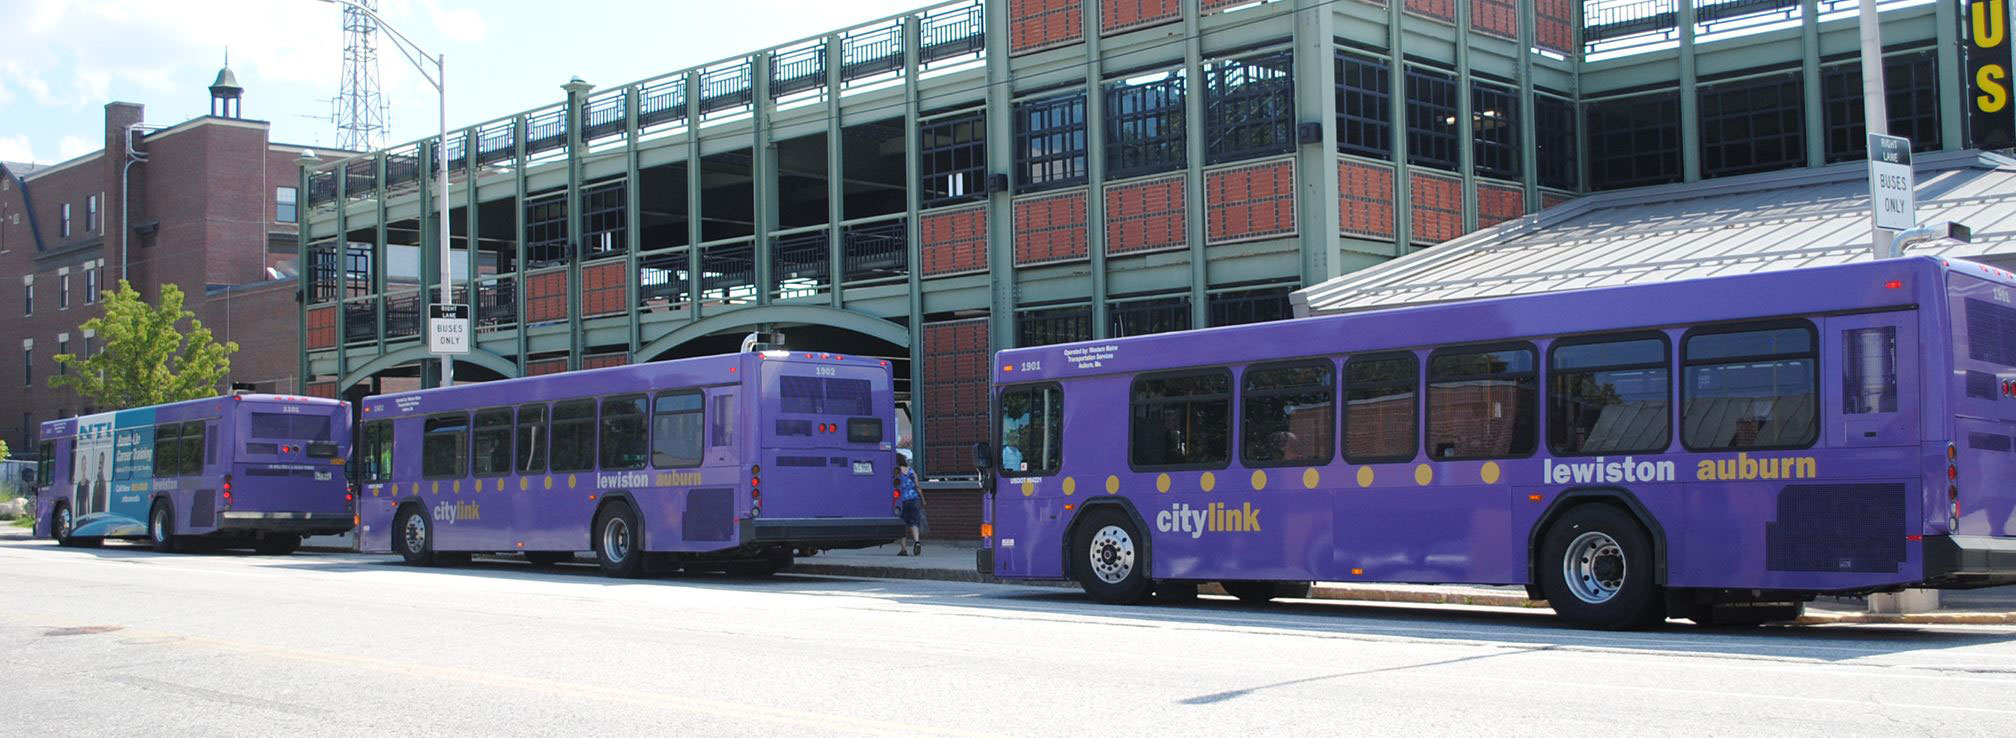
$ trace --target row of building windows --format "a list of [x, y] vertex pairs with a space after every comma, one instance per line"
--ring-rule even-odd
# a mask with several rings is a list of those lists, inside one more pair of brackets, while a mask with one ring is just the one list
[[[86, 305], [97, 304], [102, 288], [103, 264], [102, 260], [96, 260], [78, 269], [82, 276], [82, 303]], [[67, 310], [72, 304], [72, 276], [67, 270], [57, 274], [58, 290], [57, 297], [59, 310]], [[32, 274], [23, 279], [23, 317], [32, 317], [36, 309], [36, 285]]]
[[[421, 474], [429, 478], [572, 472], [694, 467], [704, 462], [704, 446], [725, 447], [734, 445], [736, 409], [734, 394], [714, 396], [711, 427], [706, 424], [706, 398], [700, 390], [674, 390], [651, 395], [635, 394], [535, 404], [427, 416], [422, 426]], [[395, 445], [391, 420], [366, 423], [360, 440], [361, 480], [370, 484], [393, 480]], [[873, 442], [883, 439], [878, 420]], [[861, 431], [850, 423], [850, 438]]]
[[[94, 194], [86, 197], [85, 203], [82, 233], [87, 234], [99, 232], [100, 226], [100, 197]], [[73, 237], [73, 203], [66, 202], [61, 204], [60, 236], [67, 239]]]
[[[1339, 364], [1321, 359], [1245, 367], [1236, 381], [1231, 367], [1137, 376], [1129, 398], [1129, 464], [1138, 469], [1224, 468], [1231, 458], [1235, 434], [1241, 463], [1249, 467], [1328, 464], [1340, 448], [1345, 462], [1356, 464], [1407, 462], [1424, 446], [1429, 460], [1443, 461], [1528, 457], [1536, 452], [1540, 437], [1541, 374], [1538, 350], [1529, 342], [1429, 350], [1424, 375], [1420, 354], [1406, 351], [1353, 355], [1342, 362], [1342, 400], [1338, 400]], [[1679, 362], [1681, 445], [1693, 451], [1807, 448], [1817, 440], [1818, 335], [1807, 321], [1716, 328], [1687, 335]], [[1666, 452], [1673, 441], [1672, 359], [1666, 334], [1644, 331], [1556, 341], [1549, 350], [1546, 438], [1548, 451], [1557, 456]], [[1002, 437], [1024, 464], [1010, 471], [1056, 472], [1061, 464], [1063, 391], [1053, 385], [1004, 390], [1002, 397]]]
[[[32, 338], [23, 341], [23, 385], [32, 387], [34, 383], [34, 352]], [[83, 335], [82, 344], [82, 351], [74, 355], [79, 360], [95, 355], [98, 349], [95, 343], [95, 336], [88, 332]], [[70, 354], [70, 341], [67, 333], [58, 335], [56, 355]], [[59, 363], [57, 370], [59, 374], [68, 374], [68, 363]]]

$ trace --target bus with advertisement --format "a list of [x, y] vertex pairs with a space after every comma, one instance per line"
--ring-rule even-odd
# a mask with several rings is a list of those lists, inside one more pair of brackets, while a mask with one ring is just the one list
[[1076, 580], [1096, 600], [1125, 604], [1215, 581], [1244, 601], [1305, 594], [1314, 581], [1521, 585], [1574, 626], [1636, 628], [1674, 617], [1734, 625], [1794, 619], [1814, 596], [2016, 583], [2016, 274], [1971, 262], [1915, 257], [1846, 265], [1398, 308], [1243, 326], [999, 351], [993, 369], [994, 445], [975, 454], [992, 469], [978, 566], [996, 578]]
[[108, 539], [139, 539], [164, 552], [214, 546], [249, 546], [265, 554], [292, 554], [307, 535], [341, 534], [352, 527], [354, 499], [344, 476], [351, 431], [349, 403], [322, 398], [261, 394], [236, 394], [94, 414], [44, 422], [40, 426], [34, 534], [68, 546], [94, 546]]
[[883, 545], [903, 535], [892, 492], [895, 434], [892, 371], [887, 360], [761, 348], [725, 355], [663, 361], [383, 395], [364, 400], [358, 447], [359, 516], [357, 550], [398, 554], [414, 566], [460, 563], [477, 553], [516, 553], [541, 566], [572, 560], [577, 551], [591, 551], [604, 574], [624, 578], [680, 568], [760, 575], [777, 572], [801, 553]]

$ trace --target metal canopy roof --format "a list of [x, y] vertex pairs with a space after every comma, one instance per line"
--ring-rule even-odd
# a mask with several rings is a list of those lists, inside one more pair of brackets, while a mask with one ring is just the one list
[[[1872, 260], [1867, 164], [1857, 162], [1595, 194], [1386, 263], [1347, 274], [1291, 294], [1297, 316], [1597, 287], [1616, 286]], [[1981, 151], [1931, 152], [1915, 156], [1918, 222], [1957, 221], [1973, 229], [1972, 243], [1937, 241], [1909, 249], [1908, 254], [1955, 256], [2016, 269], [2016, 158]]]

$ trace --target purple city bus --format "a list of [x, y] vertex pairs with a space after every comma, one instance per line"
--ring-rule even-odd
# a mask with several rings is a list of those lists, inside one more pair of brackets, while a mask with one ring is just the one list
[[1305, 594], [1313, 581], [1522, 585], [1576, 626], [1628, 629], [1676, 617], [1731, 626], [1793, 618], [1814, 595], [1886, 592], [1908, 587], [1971, 588], [2016, 582], [2016, 275], [1970, 262], [1918, 258], [1433, 305], [999, 352], [994, 370], [995, 448], [975, 450], [994, 471], [978, 566], [1003, 579], [1073, 579], [1101, 602], [1135, 602], [1213, 581], [1248, 602]]
[[571, 560], [575, 551], [591, 550], [606, 575], [641, 577], [648, 554], [655, 567], [765, 575], [789, 565], [795, 553], [882, 545], [903, 535], [893, 498], [894, 410], [891, 368], [886, 360], [773, 349], [497, 381], [372, 397], [364, 401], [358, 463], [361, 491], [357, 550], [398, 553], [411, 565], [459, 563], [474, 553], [520, 553], [539, 566]]
[[236, 394], [48, 421], [40, 425], [35, 535], [54, 538], [62, 546], [87, 546], [118, 538], [143, 539], [162, 552], [208, 545], [248, 545], [265, 554], [292, 554], [305, 535], [340, 534], [352, 528], [354, 500], [344, 474], [350, 439], [349, 404], [322, 398], [257, 394]]

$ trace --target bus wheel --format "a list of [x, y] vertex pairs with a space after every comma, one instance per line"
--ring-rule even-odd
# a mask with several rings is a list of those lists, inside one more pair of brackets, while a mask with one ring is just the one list
[[74, 547], [83, 545], [81, 541], [73, 536], [74, 528], [74, 518], [67, 503], [57, 503], [51, 513], [51, 526], [52, 536], [60, 546]]
[[400, 513], [394, 526], [397, 548], [402, 558], [407, 564], [415, 566], [432, 566], [435, 562], [432, 547], [431, 524], [418, 507], [407, 507]]
[[262, 538], [255, 542], [254, 549], [256, 553], [264, 555], [290, 555], [300, 548], [303, 540], [301, 536], [292, 534], [276, 534]]
[[573, 561], [573, 553], [564, 551], [528, 551], [524, 555], [527, 562], [536, 567], [551, 567], [563, 563], [567, 563]]
[[1125, 513], [1110, 507], [1102, 507], [1089, 513], [1077, 528], [1072, 546], [1072, 569], [1083, 589], [1096, 600], [1110, 604], [1132, 604], [1144, 601], [1152, 592], [1153, 584], [1148, 575], [1144, 546], [1146, 541]]
[[177, 550], [176, 538], [172, 521], [173, 515], [169, 504], [164, 500], [157, 500], [150, 513], [149, 530], [149, 539], [155, 552], [170, 553]]
[[1572, 508], [1551, 526], [1545, 537], [1538, 573], [1543, 593], [1560, 618], [1579, 627], [1613, 630], [1650, 626], [1663, 620], [1662, 595], [1652, 579], [1651, 547], [1647, 536], [1633, 517], [1610, 505], [1594, 504]]
[[1253, 604], [1261, 604], [1280, 598], [1307, 598], [1312, 590], [1312, 583], [1304, 582], [1251, 581], [1225, 581], [1220, 583], [1226, 593], [1246, 603]]
[[645, 557], [641, 548], [641, 530], [633, 510], [627, 503], [619, 500], [608, 504], [597, 517], [593, 537], [597, 561], [605, 575], [620, 578], [636, 578], [643, 575]]

